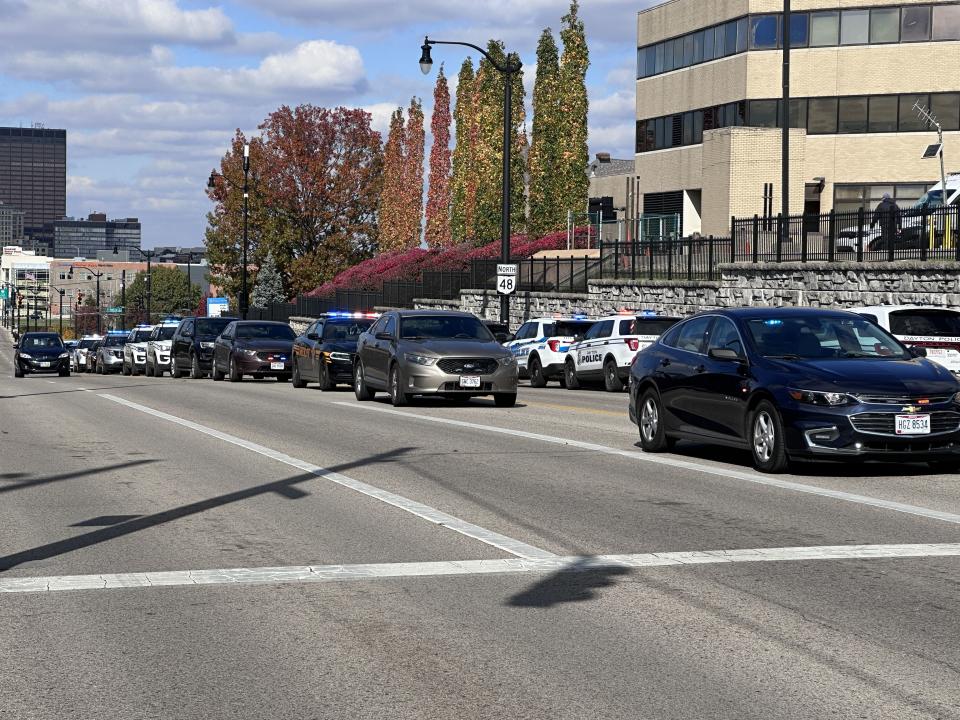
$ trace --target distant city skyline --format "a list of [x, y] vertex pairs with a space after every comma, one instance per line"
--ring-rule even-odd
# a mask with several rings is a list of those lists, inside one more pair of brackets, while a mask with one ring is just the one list
[[[424, 0], [406, 3], [333, 0], [315, 5], [294, 0], [121, 0], [106, 4], [93, 0], [52, 0], [41, 3], [14, 3], [5, 14], [0, 33], [0, 125], [28, 127], [34, 123], [68, 130], [66, 215], [85, 218], [92, 212], [105, 212], [111, 217], [137, 216], [143, 224], [143, 246], [202, 244], [209, 204], [204, 192], [210, 169], [216, 166], [237, 127], [250, 134], [269, 112], [282, 104], [342, 105], [370, 110], [377, 130], [386, 131], [391, 111], [415, 95], [423, 98], [429, 123], [435, 74], [424, 79], [416, 63], [424, 34], [482, 44], [495, 37], [523, 55], [529, 99], [535, 72], [535, 48], [542, 28], [550, 26], [557, 36], [568, 0], [533, 0], [507, 7], [490, 0], [465, 5]], [[590, 44], [590, 152], [606, 151], [620, 157], [633, 157], [636, 13], [651, 1], [587, 0], [581, 8]], [[466, 54], [456, 47], [434, 54], [453, 79]]]

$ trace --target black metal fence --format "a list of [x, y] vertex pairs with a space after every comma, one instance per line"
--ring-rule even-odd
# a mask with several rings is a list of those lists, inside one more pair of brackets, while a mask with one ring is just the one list
[[611, 279], [688, 280], [712, 280], [718, 277], [717, 264], [723, 262], [730, 262], [733, 258], [733, 247], [730, 238], [701, 237], [697, 238], [679, 238], [667, 236], [627, 242], [603, 243], [601, 247], [600, 277]]

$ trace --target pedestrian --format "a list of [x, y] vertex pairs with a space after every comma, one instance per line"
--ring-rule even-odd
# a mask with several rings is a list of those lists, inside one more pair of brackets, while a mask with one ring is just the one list
[[884, 193], [881, 201], [877, 206], [873, 214], [870, 226], [871, 230], [879, 223], [881, 236], [881, 248], [885, 251], [895, 247], [896, 238], [901, 229], [901, 220], [900, 209], [889, 193]]

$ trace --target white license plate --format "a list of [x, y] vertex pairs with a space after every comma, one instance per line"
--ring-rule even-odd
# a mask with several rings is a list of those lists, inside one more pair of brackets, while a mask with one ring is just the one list
[[481, 384], [481, 378], [478, 376], [460, 376], [459, 383], [460, 387], [465, 388], [479, 388]]
[[271, 362], [271, 370], [282, 370], [286, 367], [284, 362]]
[[51, 366], [51, 362], [49, 362], [43, 361], [45, 362], [40, 362], [39, 365], [41, 367], [49, 367]]
[[895, 418], [895, 431], [897, 435], [921, 435], [930, 434], [931, 430], [930, 415], [897, 415]]

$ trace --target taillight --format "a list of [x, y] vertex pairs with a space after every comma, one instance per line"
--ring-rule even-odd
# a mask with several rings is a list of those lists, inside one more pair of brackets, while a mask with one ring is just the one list
[[555, 353], [559, 351], [560, 341], [555, 339], [547, 340], [547, 344], [550, 350]]
[[631, 359], [630, 363], [631, 369], [639, 357], [638, 356], [638, 355], [634, 355]]
[[639, 348], [639, 340], [634, 338], [630, 339], [627, 339], [628, 346], [631, 351], [636, 352]]

